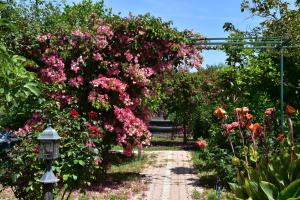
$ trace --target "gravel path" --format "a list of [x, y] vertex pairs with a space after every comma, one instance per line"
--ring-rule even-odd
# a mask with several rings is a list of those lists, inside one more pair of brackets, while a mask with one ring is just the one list
[[136, 200], [192, 200], [192, 192], [194, 188], [201, 192], [201, 188], [197, 184], [198, 178], [194, 171], [192, 164], [190, 152], [186, 151], [154, 151], [148, 153], [155, 154], [155, 160], [151, 166], [144, 170], [143, 175], [145, 175], [145, 181], [149, 183], [148, 190], [141, 195], [135, 197]]

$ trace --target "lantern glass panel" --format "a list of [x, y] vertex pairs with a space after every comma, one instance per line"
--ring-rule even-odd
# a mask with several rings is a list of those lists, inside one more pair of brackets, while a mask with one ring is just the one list
[[43, 140], [45, 141], [40, 141], [40, 148], [41, 152], [40, 157], [43, 159], [52, 159], [53, 157], [53, 152], [54, 154], [53, 149], [54, 151], [53, 146], [53, 142], [48, 140]]
[[60, 141], [59, 140], [55, 140], [54, 142], [53, 140], [53, 159], [54, 159], [58, 158], [59, 154], [59, 149]]

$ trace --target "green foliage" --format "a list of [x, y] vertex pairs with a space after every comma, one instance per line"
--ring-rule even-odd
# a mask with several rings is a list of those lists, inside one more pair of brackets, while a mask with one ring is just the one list
[[249, 166], [245, 167], [246, 171], [242, 171], [238, 173], [237, 183], [229, 183], [230, 187], [235, 195], [239, 198], [245, 199], [250, 197], [254, 200], [256, 199], [283, 200], [291, 198], [300, 198], [300, 178], [298, 173], [300, 165], [300, 160], [298, 155], [295, 159], [291, 159], [291, 154], [285, 149], [281, 149], [281, 152], [277, 155], [271, 156], [269, 161], [266, 165], [266, 160], [261, 160], [259, 163], [259, 169], [254, 169]]
[[[1, 67], [0, 74], [0, 114], [1, 120], [0, 125], [0, 129], [7, 128], [16, 128], [21, 126], [29, 115], [33, 112], [42, 101], [40, 93], [41, 84], [37, 82], [34, 74], [27, 71], [25, 68], [26, 65], [34, 65], [31, 61], [8, 50], [4, 43], [5, 42], [0, 41], [0, 63]], [[8, 31], [13, 30], [12, 24], [8, 22], [8, 19], [2, 16], [0, 17], [0, 25], [4, 31]], [[0, 5], [0, 11], [1, 15], [4, 11], [8, 6], [2, 3]]]
[[[86, 121], [85, 118], [79, 117], [75, 119], [71, 117], [68, 110], [53, 110], [53, 104], [49, 104], [45, 107], [51, 108], [51, 112], [47, 113], [47, 117], [52, 116], [53, 121], [60, 121], [61, 123], [54, 126], [62, 138], [60, 148], [60, 155], [59, 159], [55, 160], [53, 164], [53, 170], [60, 180], [58, 190], [62, 189], [66, 190], [81, 189], [91, 185], [92, 182], [101, 181], [104, 173], [110, 160], [106, 159], [103, 163], [100, 164], [96, 162], [98, 161], [102, 162], [104, 153], [108, 157], [108, 147], [102, 144], [102, 138], [97, 138], [91, 139], [85, 126], [84, 128], [81, 121]], [[20, 138], [21, 142], [10, 150], [1, 164], [3, 170], [0, 174], [0, 180], [2, 185], [6, 187], [8, 186], [13, 188], [16, 197], [26, 199], [36, 199], [42, 197], [42, 185], [38, 181], [41, 177], [45, 168], [43, 162], [39, 160], [37, 152], [38, 150], [36, 138], [45, 127], [45, 123], [41, 122], [34, 127], [40, 131], [34, 131], [24, 135]], [[87, 141], [91, 141], [98, 146], [88, 147], [86, 144]], [[78, 130], [82, 130], [83, 128], [85, 132], [78, 132]], [[86, 174], [88, 169], [89, 176]]]
[[[248, 11], [254, 15], [262, 17], [263, 22], [261, 23], [259, 27], [255, 27], [250, 33], [232, 28], [233, 25], [229, 26], [230, 22], [224, 25], [224, 29], [230, 32], [232, 37], [238, 36], [261, 36], [267, 38], [282, 38], [285, 45], [297, 47], [284, 50], [284, 95], [285, 93], [287, 103], [299, 107], [299, 97], [300, 91], [299, 78], [296, 74], [300, 74], [299, 61], [299, 43], [300, 39], [299, 34], [300, 15], [299, 13], [299, 1], [273, 0], [243, 0], [241, 7], [242, 11]], [[255, 87], [247, 87], [251, 89], [256, 88], [259, 90], [267, 92], [270, 97], [275, 100], [279, 99], [280, 94], [278, 91], [279, 84], [280, 60], [280, 52], [276, 49], [260, 49], [252, 50], [247, 53], [247, 59], [243, 59], [246, 57], [242, 54], [248, 50], [237, 49], [234, 47], [224, 48], [229, 60], [236, 60], [238, 66], [249, 69], [249, 70], [257, 68], [261, 71], [257, 73], [247, 73], [243, 74], [252, 80], [245, 83], [255, 84]]]

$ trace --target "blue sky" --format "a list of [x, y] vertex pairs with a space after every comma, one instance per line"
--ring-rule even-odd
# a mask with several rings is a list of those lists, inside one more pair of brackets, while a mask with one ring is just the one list
[[[129, 12], [136, 14], [144, 14], [148, 12], [157, 17], [160, 17], [164, 20], [172, 20], [174, 25], [179, 30], [189, 29], [208, 37], [224, 37], [228, 34], [224, 32], [222, 28], [225, 22], [231, 22], [238, 28], [245, 30], [249, 30], [259, 23], [259, 19], [253, 17], [248, 13], [241, 13], [240, 8], [241, 0], [104, 0], [106, 7], [111, 7], [114, 13], [121, 13], [122, 16], [127, 16]], [[204, 60], [203, 66], [225, 62], [226, 55], [223, 52], [210, 50], [203, 52]]]
[[[180, 30], [188, 29], [206, 36], [209, 37], [223, 37], [228, 35], [222, 29], [225, 22], [232, 22], [235, 26], [244, 30], [249, 30], [259, 23], [259, 19], [253, 17], [248, 13], [241, 13], [240, 8], [241, 0], [104, 0], [106, 7], [111, 7], [114, 13], [121, 13], [122, 16], [127, 16], [129, 12], [136, 14], [144, 14], [148, 12], [157, 17], [160, 17], [164, 20], [169, 20], [173, 21], [173, 25]], [[224, 53], [220, 51], [213, 51], [212, 50], [203, 52], [204, 60], [203, 66], [210, 64], [216, 64], [224, 62], [226, 57]]]

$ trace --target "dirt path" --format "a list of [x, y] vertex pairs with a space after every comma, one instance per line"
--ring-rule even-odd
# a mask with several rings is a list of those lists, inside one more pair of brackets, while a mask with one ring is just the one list
[[142, 199], [143, 200], [188, 200], [192, 199], [192, 193], [194, 188], [201, 192], [201, 188], [197, 186], [198, 179], [195, 173], [192, 165], [191, 156], [188, 151], [156, 151], [154, 152], [148, 152], [154, 154], [155, 154], [156, 161], [149, 168], [145, 169], [143, 173], [147, 182], [149, 182], [148, 191], [144, 192], [144, 194], [135, 197], [136, 200]]

